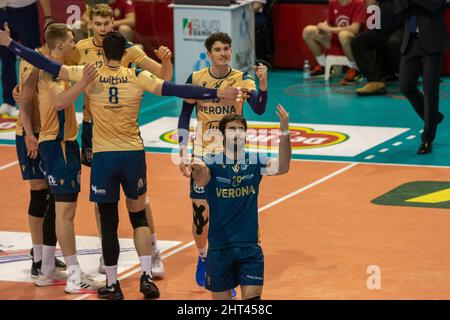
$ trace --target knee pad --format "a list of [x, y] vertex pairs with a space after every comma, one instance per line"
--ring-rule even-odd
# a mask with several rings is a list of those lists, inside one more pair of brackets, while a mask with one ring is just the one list
[[49, 196], [48, 191], [49, 190], [46, 189], [42, 190], [31, 190], [30, 202], [29, 205], [28, 214], [35, 217], [40, 218], [44, 218], [47, 212], [49, 203]]
[[261, 300], [261, 297], [260, 296], [256, 296], [248, 299], [246, 299], [247, 301], [250, 300]]
[[54, 194], [55, 201], [58, 202], [69, 202], [67, 203], [73, 202], [77, 202], [78, 197], [78, 193], [68, 193], [64, 194]]
[[133, 229], [136, 229], [142, 227], [148, 227], [148, 223], [145, 209], [142, 210], [138, 212], [129, 212], [129, 215], [130, 221], [133, 227]]

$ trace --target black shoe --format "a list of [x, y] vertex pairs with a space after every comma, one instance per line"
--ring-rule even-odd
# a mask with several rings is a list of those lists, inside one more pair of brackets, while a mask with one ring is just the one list
[[422, 142], [418, 150], [417, 149], [417, 154], [421, 155], [431, 153], [432, 151], [432, 143], [430, 142]]
[[[62, 261], [55, 257], [55, 268], [57, 268], [61, 270], [66, 270], [66, 264]], [[33, 247], [30, 251], [29, 255], [33, 258], [34, 256]], [[32, 270], [32, 277], [33, 275], [33, 268]], [[37, 278], [37, 273], [36, 276]], [[39, 268], [40, 270], [40, 267]]]
[[42, 261], [34, 262], [32, 259], [31, 276], [33, 278], [37, 278], [39, 273], [41, 269]]
[[124, 297], [118, 280], [116, 283], [111, 285], [111, 286], [106, 285], [106, 286], [99, 289], [98, 290], [98, 298], [110, 300], [120, 300], [124, 299]]
[[159, 290], [156, 285], [152, 282], [152, 279], [150, 275], [148, 275], [144, 272], [141, 276], [140, 281], [140, 292], [143, 293], [144, 297], [150, 299], [159, 298], [160, 294]]
[[57, 258], [55, 256], [55, 267], [61, 270], [66, 270], [67, 266], [66, 268], [66, 264]]

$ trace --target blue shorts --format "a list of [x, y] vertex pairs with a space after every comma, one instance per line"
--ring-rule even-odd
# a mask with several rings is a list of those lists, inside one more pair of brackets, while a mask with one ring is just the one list
[[83, 121], [82, 127], [81, 144], [82, 142], [81, 153], [81, 160], [82, 164], [91, 167], [93, 154], [92, 153], [92, 123]]
[[68, 141], [52, 140], [39, 143], [39, 150], [43, 164], [43, 170], [49, 186], [50, 192], [53, 194], [72, 194], [80, 192], [81, 168], [79, 143], [76, 141]]
[[204, 187], [198, 187], [191, 175], [190, 182], [190, 198], [193, 199], [202, 200], [206, 200], [206, 193]]
[[121, 184], [127, 198], [136, 199], [147, 192], [146, 169], [145, 153], [143, 149], [138, 151], [124, 151], [102, 152], [94, 153], [92, 163], [90, 187], [90, 201], [98, 203], [107, 203], [119, 201], [120, 197], [120, 186]]
[[[38, 154], [36, 158], [32, 159], [27, 155], [27, 151], [25, 141], [25, 134], [22, 136], [16, 135], [16, 148], [20, 169], [22, 174], [23, 180], [30, 180], [45, 179], [44, 174], [42, 170], [43, 166], [40, 154]], [[38, 140], [39, 134], [35, 134], [35, 135]]]
[[227, 247], [219, 249], [209, 249], [207, 254], [206, 269], [206, 283], [205, 288], [213, 292], [219, 292], [231, 290], [239, 285], [244, 286], [262, 286], [264, 281], [264, 256], [261, 248], [258, 244], [251, 246], [240, 246]]

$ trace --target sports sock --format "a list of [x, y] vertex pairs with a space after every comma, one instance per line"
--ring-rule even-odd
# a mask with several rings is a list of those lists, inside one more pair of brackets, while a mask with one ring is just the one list
[[33, 244], [33, 262], [38, 262], [42, 260], [42, 256], [43, 246], [42, 244]]
[[41, 272], [46, 276], [50, 275], [53, 271], [55, 267], [55, 256], [56, 246], [51, 246], [43, 245], [42, 257], [42, 261]]
[[107, 281], [107, 285], [110, 286], [113, 284], [115, 284], [117, 281], [117, 272], [118, 266], [116, 265], [114, 266], [105, 266], [105, 269]]
[[71, 266], [78, 265], [77, 255], [75, 255], [77, 254], [65, 257], [64, 258], [67, 265], [67, 266]]
[[139, 259], [140, 259], [142, 272], [143, 274], [144, 272], [148, 275], [151, 275], [151, 256], [140, 256]]

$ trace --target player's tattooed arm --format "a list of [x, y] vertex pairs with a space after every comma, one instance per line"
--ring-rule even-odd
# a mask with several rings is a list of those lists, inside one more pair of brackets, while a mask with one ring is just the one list
[[209, 182], [211, 178], [210, 173], [210, 171], [206, 164], [201, 160], [197, 158], [193, 157], [192, 168], [192, 176], [195, 181], [197, 185], [197, 186], [202, 187], [206, 186]]
[[265, 174], [270, 175], [281, 175], [286, 173], [289, 171], [292, 153], [289, 129], [289, 114], [280, 103], [277, 107], [276, 113], [280, 120], [280, 139], [279, 148], [278, 159], [269, 161], [265, 169]]

